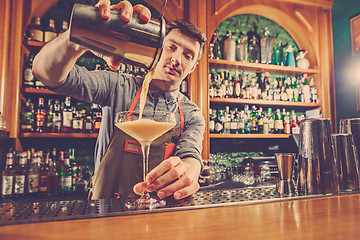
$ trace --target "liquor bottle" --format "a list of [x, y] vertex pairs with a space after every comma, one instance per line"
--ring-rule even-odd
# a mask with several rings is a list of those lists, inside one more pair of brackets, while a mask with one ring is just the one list
[[92, 117], [89, 115], [87, 115], [85, 121], [85, 133], [92, 133], [93, 131], [93, 124]]
[[55, 102], [53, 110], [53, 117], [52, 132], [59, 133], [61, 132], [62, 116], [61, 107], [59, 99], [56, 99]]
[[229, 106], [226, 106], [225, 109], [223, 117], [223, 133], [226, 134], [230, 134], [231, 124], [231, 119], [230, 110]]
[[72, 126], [72, 132], [80, 133], [84, 131], [84, 119], [82, 118], [81, 113], [80, 111], [75, 111], [73, 115]]
[[39, 191], [40, 173], [40, 171], [38, 161], [38, 152], [36, 152], [32, 154], [31, 163], [29, 169], [27, 173], [27, 180], [26, 178], [27, 186], [27, 190], [30, 195], [33, 195], [38, 193]]
[[231, 134], [235, 134], [239, 133], [238, 130], [238, 124], [239, 120], [238, 117], [239, 115], [238, 110], [236, 107], [235, 109], [231, 111], [231, 115], [230, 132]]
[[26, 182], [25, 183], [27, 172], [27, 152], [22, 152], [21, 154], [20, 152], [20, 157], [18, 166], [16, 169], [15, 178], [15, 182], [14, 195], [18, 197], [18, 196], [22, 196], [25, 194], [25, 190]]
[[248, 60], [247, 61], [248, 56], [247, 49], [245, 42], [244, 42], [247, 38], [246, 36], [244, 37], [241, 31], [240, 34], [240, 35], [236, 45], [236, 60], [238, 61], [247, 62]]
[[34, 122], [35, 117], [34, 106], [30, 99], [27, 99], [24, 106], [23, 106], [21, 110], [20, 123], [20, 128], [22, 132], [34, 132], [34, 128], [35, 120]]
[[45, 132], [52, 132], [53, 130], [53, 125], [54, 119], [53, 121], [54, 115], [53, 107], [54, 107], [53, 103], [53, 99], [48, 99], [47, 108], [46, 106], [46, 111], [45, 128]]
[[215, 126], [216, 110], [214, 109], [210, 109], [209, 124], [209, 129], [210, 133], [215, 133]]
[[226, 38], [223, 42], [223, 58], [227, 60], [233, 61], [237, 60], [235, 59], [236, 47], [236, 43], [232, 36], [232, 32], [231, 31], [227, 31]]
[[101, 124], [101, 121], [102, 117], [101, 112], [97, 112], [96, 111], [95, 116], [93, 120], [93, 131], [97, 133], [99, 132]]
[[71, 98], [66, 96], [64, 104], [62, 111], [62, 132], [67, 133], [71, 132], [72, 130], [72, 117], [71, 102]]
[[35, 131], [40, 133], [44, 132], [44, 128], [45, 122], [46, 112], [44, 104], [44, 98], [40, 97], [38, 100], [38, 104], [36, 112], [36, 126]]
[[13, 166], [14, 160], [13, 153], [9, 152], [8, 154], [7, 152], [6, 164], [5, 168], [2, 173], [2, 184], [1, 197], [4, 198], [8, 198], [13, 196], [14, 190], [14, 182], [15, 170]]
[[49, 23], [48, 27], [44, 30], [44, 42], [46, 43], [52, 40], [57, 37], [57, 30], [55, 28], [55, 24], [54, 19], [49, 19]]
[[268, 108], [267, 116], [266, 116], [268, 123], [269, 133], [274, 133], [274, 127], [275, 129], [274, 123], [275, 125], [274, 120], [274, 118], [272, 110], [272, 108]]
[[258, 118], [257, 113], [256, 106], [253, 105], [252, 108], [250, 115], [251, 131], [251, 133], [258, 133]]
[[60, 174], [61, 170], [61, 169], [64, 164], [64, 151], [60, 151], [59, 154], [58, 158], [54, 161], [56, 161], [57, 170]]
[[264, 132], [264, 118], [263, 111], [262, 107], [259, 107], [258, 112], [257, 125], [258, 123], [258, 132], [259, 134], [263, 134]]
[[270, 36], [270, 32], [268, 29], [268, 27], [265, 27], [264, 33], [264, 37], [262, 38], [260, 42], [261, 44], [261, 63], [263, 63], [270, 64], [272, 60], [273, 48], [274, 43], [274, 39]]
[[213, 36], [210, 44], [212, 49], [212, 52], [210, 54], [210, 58], [215, 59], [220, 59], [221, 54], [220, 49], [220, 42], [218, 37], [216, 33], [216, 31]]
[[49, 160], [49, 164], [50, 168], [48, 172], [47, 179], [47, 196], [54, 196], [58, 195], [59, 189], [59, 175], [57, 169], [55, 158], [50, 158]]
[[[235, 78], [234, 82], [233, 83], [233, 97], [236, 98], [240, 98], [241, 94], [241, 84], [239, 80], [240, 79]], [[237, 74], [236, 76], [238, 76]]]
[[79, 171], [78, 166], [75, 159], [75, 150], [76, 149], [73, 148], [69, 149], [69, 159], [71, 168], [72, 176], [72, 191], [74, 192], [78, 190], [77, 188], [79, 176], [78, 177]]
[[62, 25], [61, 29], [59, 33], [60, 34], [66, 31], [67, 29], [68, 31], [68, 21], [63, 20], [65, 21], [62, 22]]
[[72, 172], [70, 164], [70, 160], [67, 156], [64, 161], [64, 165], [61, 167], [60, 176], [60, 187], [59, 192], [62, 194], [66, 194], [71, 193], [72, 189]]
[[24, 65], [23, 82], [23, 87], [28, 88], [34, 88], [34, 77], [32, 73], [33, 56], [30, 52], [29, 55], [24, 54]]
[[40, 167], [40, 177], [39, 190], [42, 195], [47, 195], [48, 177], [48, 173], [50, 169], [49, 162], [49, 153], [44, 154], [44, 155], [42, 163]]
[[283, 133], [284, 129], [283, 120], [281, 117], [280, 109], [277, 109], [275, 116], [274, 127], [274, 133], [279, 134]]
[[259, 63], [260, 61], [260, 52], [258, 44], [258, 41], [256, 37], [254, 35], [252, 39], [250, 39], [249, 52], [249, 61], [255, 63]]
[[42, 42], [43, 42], [43, 39], [44, 33], [42, 28], [41, 25], [40, 17], [33, 17], [32, 22], [29, 26], [28, 29], [28, 33], [27, 33], [29, 40], [37, 41]]
[[215, 120], [215, 133], [223, 133], [224, 128], [223, 123], [223, 114], [224, 110], [219, 110], [217, 116]]
[[285, 114], [283, 121], [284, 127], [284, 133], [289, 134], [291, 133], [291, 127], [290, 116], [289, 112], [286, 112], [286, 116]]
[[298, 123], [296, 114], [294, 110], [292, 110], [291, 115], [291, 133], [294, 134], [299, 134], [300, 132], [300, 127]]
[[245, 113], [243, 109], [242, 111], [240, 111], [238, 123], [238, 133], [243, 134], [245, 133], [245, 116], [244, 118]]
[[270, 133], [269, 130], [269, 120], [266, 114], [267, 113], [264, 113], [263, 122], [263, 132], [261, 133], [265, 134], [269, 134]]

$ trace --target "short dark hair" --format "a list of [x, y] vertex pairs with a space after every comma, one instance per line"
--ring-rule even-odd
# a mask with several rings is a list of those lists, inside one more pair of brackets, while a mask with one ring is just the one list
[[199, 28], [193, 24], [185, 20], [181, 19], [177, 19], [167, 23], [166, 28], [166, 36], [171, 30], [176, 29], [178, 29], [181, 33], [194, 38], [199, 42], [200, 46], [199, 57], [198, 55], [197, 61], [200, 59], [204, 52], [204, 47], [207, 41], [207, 39], [203, 31]]

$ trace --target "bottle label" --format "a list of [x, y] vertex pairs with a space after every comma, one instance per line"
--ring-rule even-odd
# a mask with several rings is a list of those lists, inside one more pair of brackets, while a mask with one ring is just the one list
[[24, 193], [25, 183], [25, 175], [18, 175], [16, 176], [15, 177], [15, 186], [14, 193], [17, 194], [22, 194]]
[[90, 122], [86, 122], [85, 127], [86, 130], [92, 130], [92, 123]]
[[63, 112], [63, 127], [70, 127], [71, 129], [72, 125], [72, 112]]
[[214, 120], [210, 120], [209, 124], [209, 128], [211, 132], [214, 132], [215, 130], [215, 121]]
[[3, 176], [2, 181], [2, 194], [3, 196], [10, 195], [12, 194], [13, 180], [13, 176]]
[[39, 191], [39, 175], [35, 174], [30, 174], [29, 177], [29, 190], [28, 188], [29, 193], [35, 193]]
[[42, 31], [38, 29], [32, 29], [30, 32], [30, 37], [31, 39], [36, 41], [43, 42], [43, 31]]
[[83, 128], [83, 121], [80, 119], [74, 119], [72, 124], [72, 128], [76, 130], [82, 130]]
[[94, 129], [99, 130], [101, 125], [101, 121], [96, 121], [94, 125]]
[[48, 42], [52, 40], [57, 37], [57, 33], [56, 32], [46, 31], [44, 34], [44, 42]]
[[281, 120], [275, 120], [275, 127], [274, 125], [275, 129], [283, 129], [284, 128], [283, 123], [283, 121]]
[[62, 188], [66, 188], [71, 187], [72, 183], [72, 177], [70, 176], [61, 176], [60, 181], [60, 187]]

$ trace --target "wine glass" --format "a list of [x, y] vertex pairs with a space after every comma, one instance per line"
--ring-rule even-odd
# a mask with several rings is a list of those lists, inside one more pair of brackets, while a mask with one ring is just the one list
[[[173, 128], [176, 124], [175, 114], [173, 113], [162, 111], [145, 111], [142, 112], [138, 111], [124, 111], [116, 113], [115, 121], [115, 125], [122, 131], [136, 139], [141, 144], [143, 157], [143, 181], [146, 182], [146, 176], [148, 173], [148, 162], [150, 147], [151, 143], [156, 139]], [[128, 209], [152, 209], [163, 206], [166, 204], [165, 200], [161, 200], [151, 197], [149, 193], [144, 189], [140, 198], [133, 201], [130, 200], [124, 204]]]

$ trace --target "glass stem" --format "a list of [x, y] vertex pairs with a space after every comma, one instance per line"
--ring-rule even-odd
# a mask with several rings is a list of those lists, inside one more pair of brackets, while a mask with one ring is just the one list
[[[150, 144], [142, 144], [141, 147], [142, 145], [143, 162], [143, 180], [145, 183], [146, 179], [146, 175], [148, 174], [148, 167], [150, 146]], [[143, 195], [147, 193], [147, 192], [144, 188], [143, 191]]]

